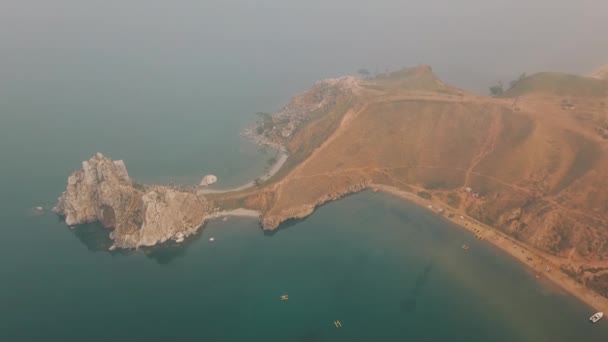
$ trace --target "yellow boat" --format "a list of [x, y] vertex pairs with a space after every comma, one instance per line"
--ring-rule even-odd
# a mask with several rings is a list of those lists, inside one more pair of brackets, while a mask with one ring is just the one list
[[281, 295], [281, 300], [283, 301], [287, 301], [288, 299], [288, 295]]

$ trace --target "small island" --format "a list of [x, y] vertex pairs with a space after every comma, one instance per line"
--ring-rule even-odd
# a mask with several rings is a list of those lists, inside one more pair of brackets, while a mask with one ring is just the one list
[[286, 220], [306, 217], [322, 204], [362, 190], [382, 191], [414, 202], [469, 230], [477, 237], [498, 246], [533, 269], [537, 276], [552, 280], [591, 305], [600, 308], [608, 305], [608, 203], [608, 124], [606, 120], [608, 81], [605, 73], [599, 72], [590, 77], [552, 73], [540, 73], [518, 78], [508, 89], [491, 87], [495, 96], [481, 96], [447, 85], [437, 77], [429, 66], [418, 66], [372, 77], [346, 77], [321, 81], [305, 92], [295, 97], [278, 114], [259, 113], [260, 121], [242, 134], [261, 144], [280, 150], [279, 157], [266, 175], [234, 189], [214, 190], [206, 188], [215, 178], [208, 178], [196, 186], [184, 187], [139, 184], [129, 177], [125, 164], [98, 153], [68, 178], [68, 185], [54, 210], [71, 226], [97, 221], [107, 228], [116, 248], [136, 248], [176, 240], [182, 241], [202, 227], [207, 220], [229, 213], [258, 216], [264, 230], [275, 230]]

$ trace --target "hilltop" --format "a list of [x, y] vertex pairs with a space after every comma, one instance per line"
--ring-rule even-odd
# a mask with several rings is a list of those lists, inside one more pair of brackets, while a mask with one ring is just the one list
[[525, 78], [499, 98], [479, 96], [447, 85], [435, 76], [428, 65], [406, 69], [372, 79], [362, 79], [332, 95], [334, 104], [296, 130], [293, 136], [282, 142], [294, 160], [278, 177], [247, 191], [219, 195], [213, 199], [226, 206], [241, 206], [261, 211], [263, 228], [273, 230], [286, 220], [306, 217], [319, 205], [357, 191], [387, 187], [414, 194], [457, 215], [469, 217], [548, 256], [555, 256], [558, 263], [576, 278], [603, 293], [608, 294], [608, 250], [608, 183], [605, 176], [608, 172], [608, 81], [586, 77], [554, 73], [538, 73]]
[[567, 99], [567, 97], [586, 98], [595, 98], [597, 99], [608, 96], [608, 80], [597, 77], [588, 77], [552, 72], [542, 72], [530, 76], [516, 82], [513, 87], [506, 92], [502, 97], [514, 97], [535, 94], [545, 94], [551, 96], [555, 96]]

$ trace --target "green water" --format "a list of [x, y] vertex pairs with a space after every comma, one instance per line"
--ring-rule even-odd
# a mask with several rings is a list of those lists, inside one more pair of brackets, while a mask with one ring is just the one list
[[[547, 284], [540, 283], [514, 260], [425, 211], [388, 196], [366, 192], [326, 205], [304, 221], [291, 222], [272, 235], [263, 234], [255, 220], [231, 218], [228, 222], [210, 222], [198, 236], [178, 247], [169, 245], [135, 252], [108, 253], [108, 232], [94, 224], [70, 230], [48, 211], [65, 187], [67, 176], [98, 151], [117, 159], [125, 159], [132, 178], [148, 182], [193, 184], [208, 172], [220, 176], [218, 187], [237, 186], [263, 173], [269, 155], [239, 138], [238, 132], [261, 111], [276, 111], [291, 95], [310, 86], [317, 79], [348, 74], [362, 67], [382, 71], [420, 63], [431, 63], [438, 75], [451, 83], [485, 91], [487, 85], [529, 71], [544, 69], [583, 71], [595, 67], [593, 54], [557, 53], [545, 46], [558, 46], [569, 52], [606, 46], [597, 34], [606, 23], [602, 16], [577, 15], [578, 2], [555, 9], [570, 18], [566, 26], [559, 15], [546, 16], [543, 6], [525, 11], [524, 16], [546, 18], [545, 31], [529, 35], [519, 5], [496, 8], [485, 1], [471, 12], [464, 6], [439, 6], [423, 0], [412, 4], [389, 0], [359, 3], [344, 0], [291, 2], [273, 0], [249, 1], [60, 0], [35, 3], [7, 0], [0, 5], [0, 300], [0, 341], [555, 341], [599, 341], [608, 336], [608, 323], [587, 324], [590, 309]], [[48, 209], [44, 216], [31, 216], [30, 208], [41, 205]], [[497, 59], [496, 51], [514, 51]], [[467, 254], [460, 247], [464, 242], [472, 247]], [[588, 24], [572, 30], [575, 20]], [[332, 321], [341, 320], [343, 327], [336, 330]], [[289, 294], [289, 302], [280, 302], [281, 294]], [[526, 32], [513, 40], [514, 33]]]
[[[89, 225], [70, 231], [52, 215], [29, 217], [15, 212], [4, 228], [13, 239], [5, 240], [0, 291], [2, 329], [0, 339], [4, 341], [183, 341], [484, 341], [571, 341], [575, 340], [600, 341], [608, 332], [608, 324], [590, 325], [586, 319], [591, 310], [549, 285], [537, 282], [532, 275], [507, 256], [430, 213], [391, 197], [365, 192], [322, 207], [309, 219], [290, 223], [272, 235], [265, 235], [251, 219], [239, 218], [209, 223], [200, 235], [181, 246], [165, 246], [144, 251], [111, 254], [102, 250], [108, 245], [105, 233], [98, 225]], [[466, 254], [460, 247], [463, 242], [471, 246]], [[344, 327], [335, 329], [333, 320], [340, 320]], [[289, 295], [289, 302], [280, 301], [281, 294]], [[215, 242], [207, 241], [213, 235]]]
[[[55, 215], [32, 216], [28, 210], [36, 205], [50, 207], [64, 188], [66, 176], [97, 150], [126, 161], [133, 178], [161, 182], [193, 182], [206, 172], [218, 173], [222, 185], [234, 186], [263, 172], [267, 156], [237, 136], [249, 118], [250, 108], [260, 104], [243, 92], [241, 103], [225, 105], [219, 101], [188, 99], [196, 111], [177, 111], [150, 121], [162, 107], [150, 106], [145, 115], [124, 115], [102, 112], [93, 98], [77, 100], [73, 105], [91, 109], [83, 118], [65, 103], [54, 103], [61, 95], [49, 90], [52, 94], [34, 93], [31, 101], [5, 101], [0, 147], [2, 166], [1, 189], [0, 334], [0, 341], [355, 341], [400, 340], [423, 341], [543, 341], [600, 340], [608, 334], [608, 324], [589, 325], [586, 318], [593, 312], [572, 298], [537, 280], [515, 261], [429, 213], [394, 198], [365, 192], [322, 207], [305, 221], [290, 222], [273, 235], [264, 234], [255, 220], [231, 218], [228, 222], [210, 222], [198, 237], [178, 246], [163, 246], [143, 251], [109, 254], [107, 232], [94, 223], [70, 231]], [[55, 113], [46, 116], [35, 111], [34, 105]], [[472, 248], [465, 254], [460, 247], [464, 242]], [[332, 321], [341, 320], [343, 327], [336, 330]], [[289, 302], [280, 302], [281, 294], [289, 294]]]

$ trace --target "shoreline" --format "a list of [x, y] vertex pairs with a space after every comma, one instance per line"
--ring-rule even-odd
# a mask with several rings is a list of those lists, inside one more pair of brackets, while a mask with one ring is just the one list
[[238, 209], [219, 211], [207, 216], [206, 218], [207, 220], [211, 220], [216, 219], [222, 217], [234, 216], [247, 217], [255, 218], [259, 219], [261, 215], [262, 214], [258, 211], [249, 209], [242, 208], [238, 208]]
[[[432, 200], [425, 200], [414, 194], [391, 186], [376, 184], [370, 184], [369, 189], [382, 192], [405, 200], [420, 207], [431, 211], [446, 220], [474, 234], [476, 229], [480, 230], [479, 234], [487, 241], [513, 258], [535, 273], [537, 280], [545, 279], [566, 293], [573, 296], [594, 310], [603, 312], [608, 310], [608, 299], [596, 293], [583, 285], [578, 283], [560, 270], [560, 265], [557, 261], [559, 257], [553, 256], [537, 250], [520, 242], [490, 226], [484, 224], [465, 214], [461, 213], [446, 205]], [[436, 208], [442, 208], [455, 214], [452, 218], [437, 211]]]
[[210, 189], [206, 188], [202, 190], [202, 194], [218, 194], [245, 190], [256, 186], [256, 179], [259, 182], [264, 182], [269, 179], [273, 176], [280, 170], [287, 160], [289, 156], [287, 152], [281, 147], [278, 152], [279, 156], [277, 160], [270, 169], [261, 176], [240, 186], [231, 188], [223, 189]]

